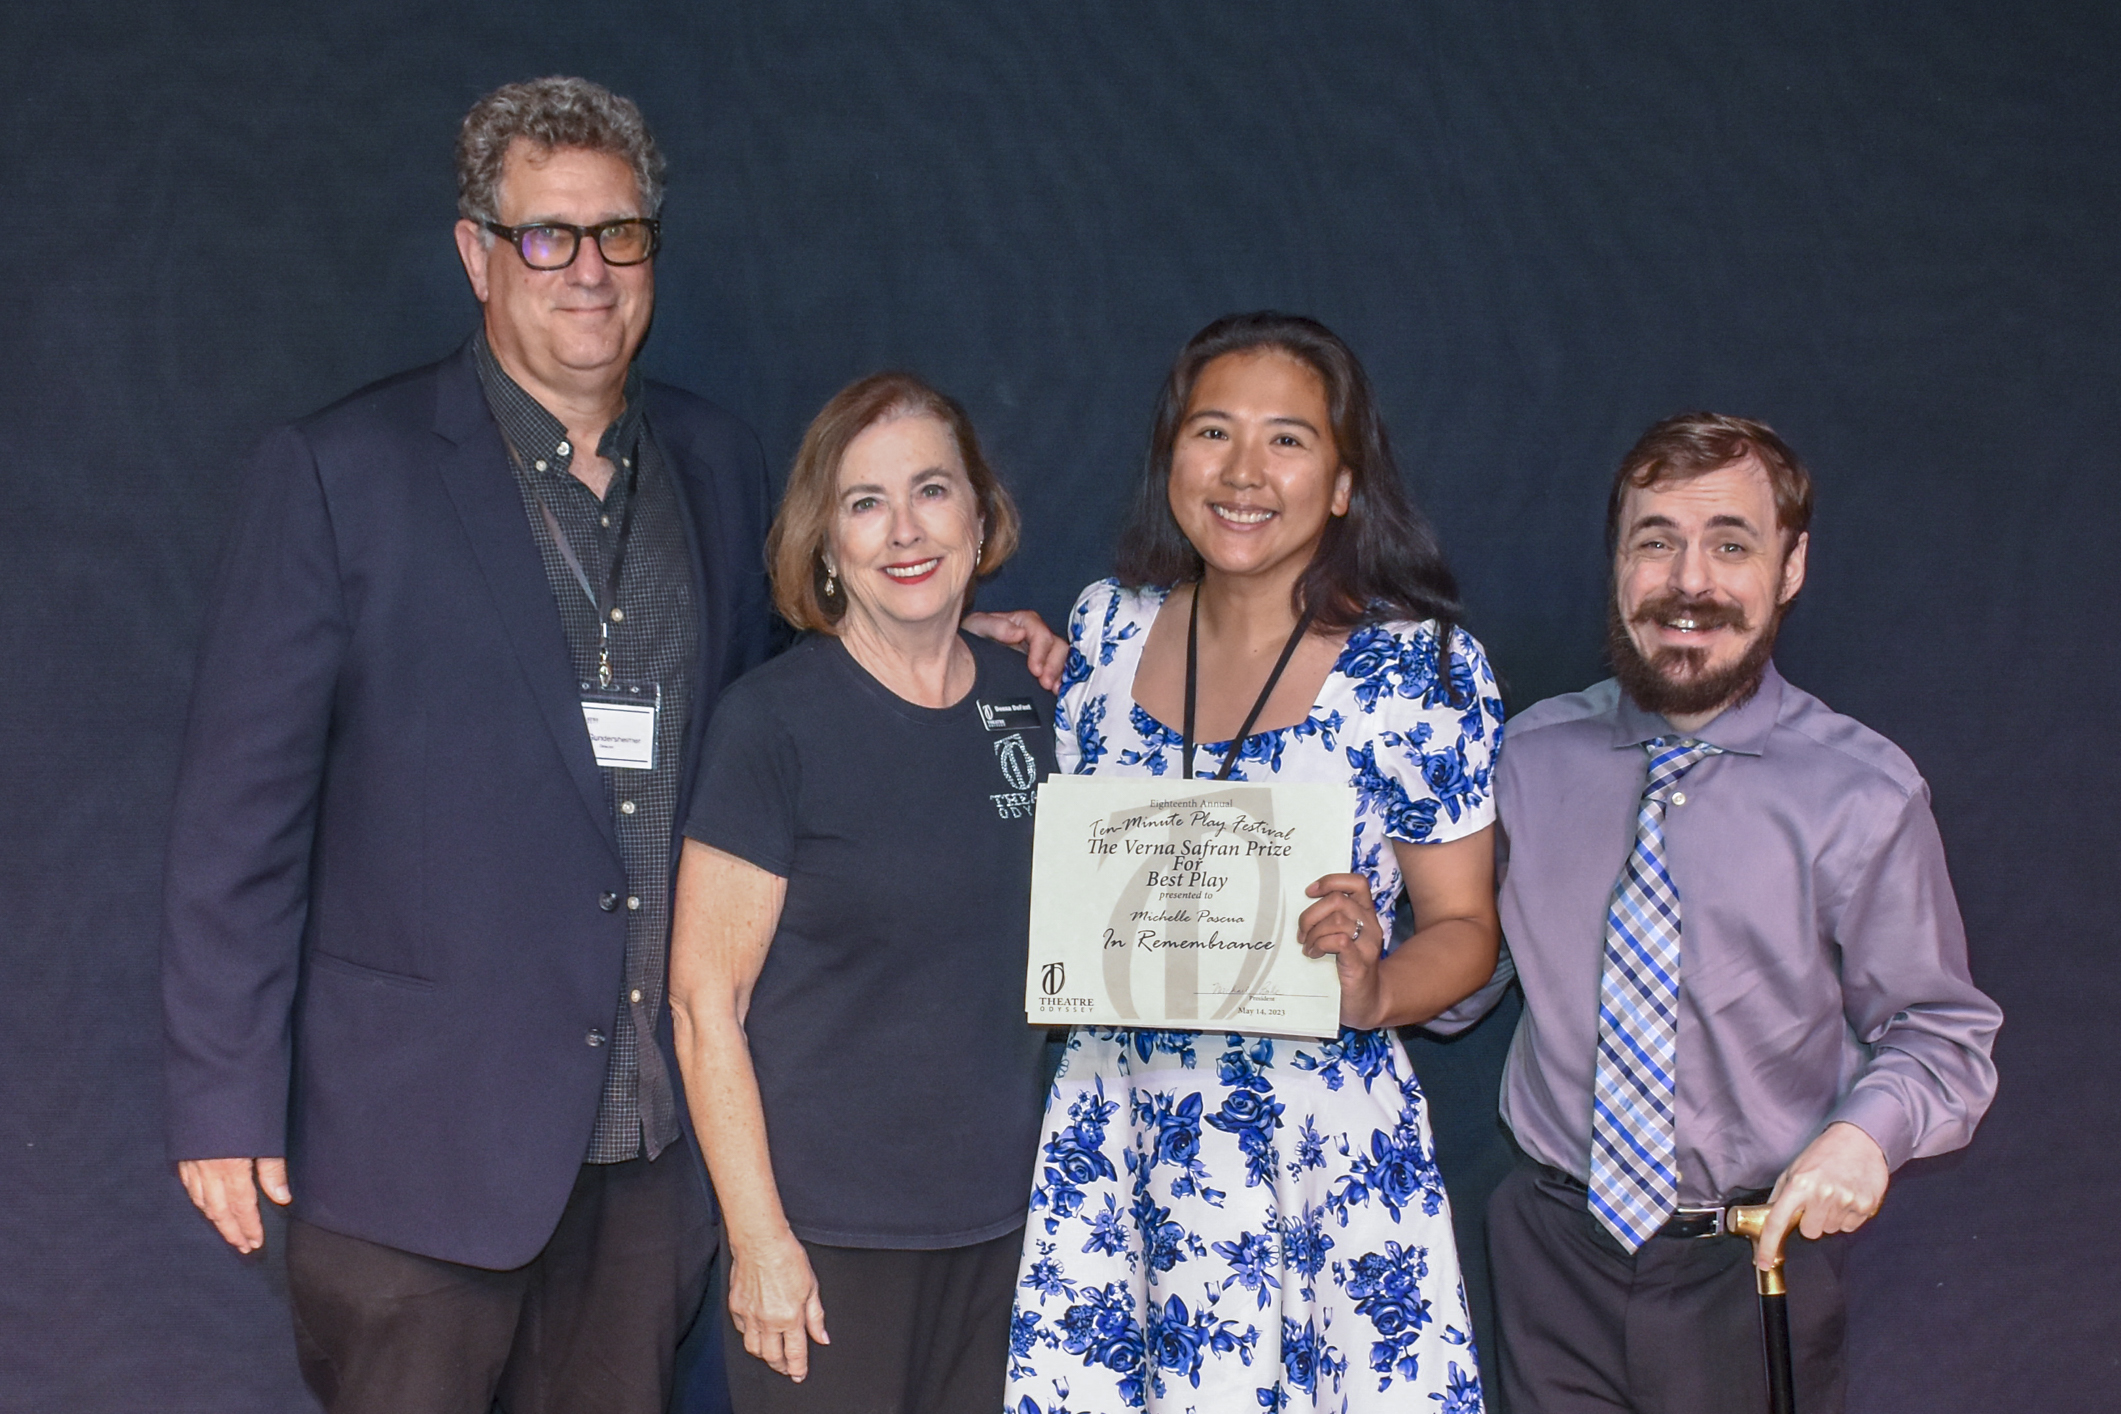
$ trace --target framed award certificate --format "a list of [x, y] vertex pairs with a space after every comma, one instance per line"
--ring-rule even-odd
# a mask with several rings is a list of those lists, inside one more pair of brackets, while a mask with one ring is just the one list
[[1258, 783], [1116, 776], [1059, 776], [1040, 785], [1036, 810], [1026, 1014], [1032, 1024], [1090, 1024], [1329, 1037], [1339, 1031], [1339, 986], [1333, 957], [1306, 958], [1299, 945], [1297, 919], [1311, 902], [1305, 888], [1324, 875], [1349, 871], [1355, 804], [1352, 786]]

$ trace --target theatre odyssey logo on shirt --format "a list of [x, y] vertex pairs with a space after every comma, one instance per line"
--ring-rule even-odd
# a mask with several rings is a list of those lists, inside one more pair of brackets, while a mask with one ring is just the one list
[[[998, 767], [1011, 790], [990, 795], [1000, 819], [1026, 818], [1032, 814], [1035, 802], [1034, 789], [1037, 777], [1037, 760], [1020, 732], [993, 742]], [[981, 703], [983, 718], [987, 711], [987, 704]]]

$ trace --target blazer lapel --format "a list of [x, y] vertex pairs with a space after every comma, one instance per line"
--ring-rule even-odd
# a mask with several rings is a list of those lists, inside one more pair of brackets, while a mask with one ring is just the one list
[[618, 859], [617, 837], [582, 712], [573, 667], [548, 580], [508, 465], [506, 448], [488, 410], [468, 348], [440, 366], [435, 431], [451, 444], [440, 460], [440, 476], [453, 503], [523, 672], [526, 686], [545, 719], [558, 752], [581, 795], [583, 803]]

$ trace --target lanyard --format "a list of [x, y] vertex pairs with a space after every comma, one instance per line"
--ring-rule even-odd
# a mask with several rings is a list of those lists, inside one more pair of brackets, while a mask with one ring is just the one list
[[[1311, 622], [1312, 610], [1306, 606], [1252, 707], [1235, 736], [1214, 781], [1227, 780], [1241, 753], [1243, 743], [1248, 737]], [[1186, 655], [1186, 680], [1182, 740], [1182, 768], [1184, 779], [1194, 779], [1193, 758], [1198, 667], [1197, 658], [1198, 619], [1201, 585], [1196, 581], [1190, 610]]]
[[[598, 687], [610, 688], [613, 678], [610, 661], [609, 637], [611, 625], [624, 619], [617, 603], [623, 565], [629, 540], [638, 487], [638, 455], [628, 471], [625, 504], [611, 558], [604, 595], [600, 596], [593, 588], [581, 562], [535, 478], [525, 474], [557, 549], [596, 612], [600, 635], [598, 650]], [[510, 450], [520, 469], [523, 460], [511, 443]]]

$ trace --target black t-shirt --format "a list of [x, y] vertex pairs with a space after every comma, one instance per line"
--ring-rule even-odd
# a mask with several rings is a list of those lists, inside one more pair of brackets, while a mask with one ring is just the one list
[[745, 1021], [780, 1195], [794, 1233], [807, 1241], [847, 1247], [938, 1249], [992, 1240], [1024, 1222], [1042, 1111], [1042, 1031], [1027, 1024], [1023, 1006], [1033, 814], [1037, 782], [1054, 771], [1051, 701], [1015, 651], [967, 636], [978, 669], [973, 690], [955, 706], [935, 710], [901, 700], [859, 666], [836, 637], [811, 635], [724, 693], [712, 722], [685, 834], [787, 879], [786, 901]]

